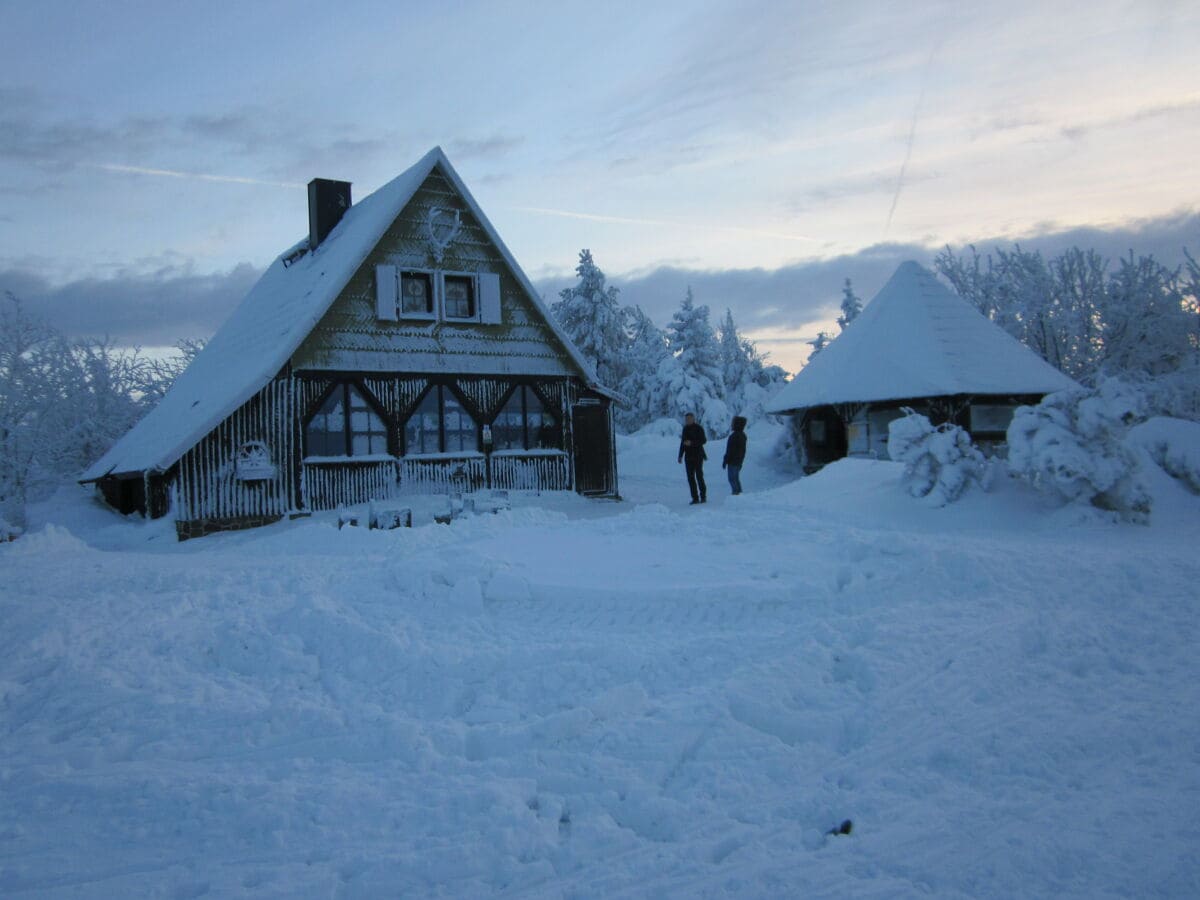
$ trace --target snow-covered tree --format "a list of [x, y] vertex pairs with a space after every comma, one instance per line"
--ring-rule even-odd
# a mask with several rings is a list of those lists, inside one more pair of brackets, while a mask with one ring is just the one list
[[80, 340], [70, 349], [75, 368], [70, 394], [62, 400], [64, 417], [70, 422], [71, 432], [68, 437], [70, 459], [64, 456], [63, 463], [73, 470], [81, 470], [97, 459], [148, 410], [149, 405], [141, 402], [140, 391], [150, 380], [151, 367], [148, 360], [135, 349], [119, 349], [108, 338]]
[[1099, 365], [1105, 372], [1142, 374], [1154, 377], [1174, 372], [1195, 352], [1189, 331], [1194, 319], [1187, 310], [1177, 273], [1168, 270], [1150, 257], [1135, 258], [1132, 253], [1120, 260], [1108, 283], [1100, 342]]
[[667, 328], [668, 345], [678, 365], [666, 373], [666, 387], [673, 416], [680, 417], [690, 411], [713, 434], [724, 434], [729, 426], [730, 413], [725, 402], [721, 349], [709, 321], [709, 307], [695, 305], [690, 286], [684, 300]]
[[27, 313], [19, 299], [7, 292], [0, 304], [0, 518], [5, 519], [10, 529], [22, 529], [25, 524], [25, 508], [30, 495], [51, 478], [69, 452], [73, 424], [66, 403], [78, 383], [78, 374], [68, 342], [47, 324]]
[[26, 505], [61, 480], [74, 477], [102, 454], [159, 400], [203, 342], [180, 342], [180, 356], [165, 360], [151, 360], [135, 349], [117, 348], [110, 339], [83, 339], [74, 343], [26, 310], [18, 298], [9, 293], [0, 302], [0, 518], [8, 523], [5, 527], [14, 530], [24, 527]]
[[850, 278], [846, 278], [843, 290], [843, 298], [841, 302], [841, 314], [836, 321], [842, 331], [861, 313], [863, 306], [861, 299], [854, 293]]
[[570, 339], [594, 368], [600, 382], [611, 386], [621, 383], [623, 366], [622, 357], [627, 342], [624, 313], [618, 304], [618, 288], [606, 285], [605, 275], [594, 262], [590, 250], [582, 249], [576, 271], [579, 278], [578, 285], [560, 291], [560, 298], [552, 307], [552, 312]]
[[1007, 433], [1009, 470], [1065, 502], [1085, 502], [1133, 520], [1144, 520], [1150, 510], [1151, 498], [1140, 476], [1138, 454], [1125, 443], [1126, 434], [1143, 413], [1143, 399], [1136, 390], [1115, 378], [1105, 378], [1095, 390], [1078, 388], [1047, 395], [1038, 406], [1018, 407]]
[[670, 411], [663, 374], [678, 365], [668, 347], [666, 336], [639, 307], [628, 307], [625, 312], [629, 327], [629, 340], [625, 354], [625, 375], [618, 388], [627, 402], [616, 407], [617, 426], [628, 433], [668, 415]]
[[1049, 260], [1016, 246], [1012, 251], [999, 250], [983, 258], [972, 246], [961, 258], [948, 248], [935, 260], [938, 270], [964, 298], [1060, 370], [1085, 383], [1096, 383], [1103, 375], [1146, 381], [1147, 396], [1168, 405], [1157, 411], [1174, 415], [1200, 416], [1200, 314], [1197, 310], [1200, 268], [1188, 253], [1186, 269], [1169, 270], [1148, 256], [1122, 258], [1111, 272], [1108, 262], [1094, 252], [1073, 248]]
[[753, 382], [755, 373], [753, 369], [752, 358], [747, 351], [749, 349], [739, 333], [730, 310], [728, 308], [719, 330], [719, 335], [724, 389], [726, 398], [732, 402], [736, 398], [740, 397], [747, 385]]
[[819, 331], [815, 338], [807, 342], [812, 349], [808, 359], [810, 361], [827, 347], [831, 341], [833, 336], [829, 333], [824, 331]]
[[132, 392], [147, 410], [157, 403], [165, 394], [177, 378], [190, 364], [207, 343], [203, 338], [180, 339], [174, 344], [175, 352], [170, 356], [162, 358], [147, 358], [139, 371], [141, 379]]
[[968, 434], [959, 426], [949, 423], [934, 426], [927, 417], [906, 408], [906, 415], [889, 423], [888, 453], [891, 458], [904, 464], [903, 484], [911, 497], [926, 498], [931, 505], [942, 506], [959, 498], [972, 481], [980, 482], [986, 472], [984, 455], [972, 443]]

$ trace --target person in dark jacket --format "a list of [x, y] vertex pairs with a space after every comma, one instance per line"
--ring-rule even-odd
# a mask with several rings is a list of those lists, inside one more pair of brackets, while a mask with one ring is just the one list
[[747, 439], [745, 432], [746, 421], [745, 417], [735, 416], [732, 421], [732, 431], [728, 438], [722, 466], [726, 471], [732, 492], [735, 496], [743, 492], [740, 481], [740, 473], [746, 453]]
[[693, 414], [687, 413], [682, 431], [678, 458], [678, 462], [685, 463], [686, 473], [693, 504], [706, 503], [706, 486], [703, 473], [703, 463], [707, 458], [704, 446], [706, 442], [706, 435], [702, 426], [697, 423]]

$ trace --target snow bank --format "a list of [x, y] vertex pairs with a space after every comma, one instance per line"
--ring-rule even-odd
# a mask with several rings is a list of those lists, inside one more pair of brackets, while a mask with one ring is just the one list
[[1200, 423], [1164, 417], [1155, 417], [1132, 428], [1126, 440], [1129, 445], [1144, 450], [1154, 462], [1170, 475], [1186, 484], [1194, 492], [1200, 493]]
[[[753, 433], [744, 495], [690, 508], [674, 436], [622, 438], [624, 503], [518, 496], [511, 511], [391, 532], [344, 528], [323, 517], [170, 545], [115, 517], [101, 527], [92, 506], [62, 497], [48, 524], [0, 550], [0, 895], [13, 896], [971, 896], [1193, 896], [1200, 883], [1197, 755], [1200, 676], [1196, 647], [1194, 531], [1200, 500], [1165, 476], [1151, 482], [1157, 516], [1147, 527], [1063, 517], [1017, 480], [937, 510], [913, 503], [902, 489], [900, 463], [848, 460], [794, 482], [773, 482], [755, 465]], [[845, 818], [855, 822], [851, 836], [826, 834]]]

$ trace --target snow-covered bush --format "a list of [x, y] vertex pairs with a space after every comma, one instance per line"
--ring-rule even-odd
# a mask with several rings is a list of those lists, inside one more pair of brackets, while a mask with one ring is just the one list
[[903, 483], [910, 496], [927, 498], [932, 505], [942, 506], [959, 498], [972, 481], [980, 481], [985, 469], [985, 461], [981, 452], [971, 442], [969, 435], [960, 427], [949, 422], [935, 427], [927, 417], [906, 408], [906, 415], [889, 423], [888, 452], [892, 459], [905, 464]]
[[1127, 519], [1144, 520], [1150, 510], [1151, 498], [1139, 475], [1138, 454], [1125, 443], [1126, 434], [1140, 416], [1144, 400], [1138, 392], [1117, 379], [1104, 379], [1096, 390], [1078, 388], [1047, 395], [1038, 406], [1018, 407], [1007, 433], [1010, 471], [1066, 502], [1086, 502], [1103, 509], [1115, 511]]
[[1200, 424], [1180, 419], [1161, 417], [1155, 417], [1132, 428], [1127, 436], [1127, 444], [1145, 451], [1154, 462], [1170, 475], [1184, 482], [1193, 492], [1200, 493]]

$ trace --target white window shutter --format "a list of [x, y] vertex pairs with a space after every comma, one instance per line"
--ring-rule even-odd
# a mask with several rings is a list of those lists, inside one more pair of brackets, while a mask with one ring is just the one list
[[376, 265], [376, 319], [396, 321], [398, 317], [398, 280], [396, 267], [391, 265]]
[[480, 317], [481, 324], [501, 324], [501, 303], [500, 274], [483, 272], [478, 274]]

